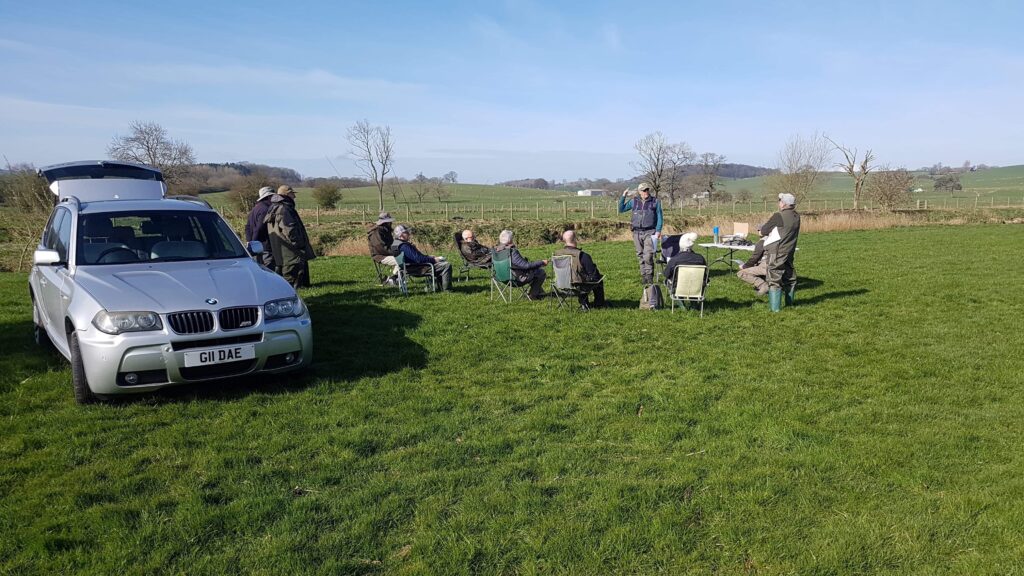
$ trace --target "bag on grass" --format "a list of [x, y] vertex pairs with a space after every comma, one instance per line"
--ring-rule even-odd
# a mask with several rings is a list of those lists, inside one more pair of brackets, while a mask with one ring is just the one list
[[639, 308], [642, 310], [655, 310], [663, 308], [663, 301], [660, 287], [655, 284], [651, 284], [644, 287], [643, 293], [640, 302]]

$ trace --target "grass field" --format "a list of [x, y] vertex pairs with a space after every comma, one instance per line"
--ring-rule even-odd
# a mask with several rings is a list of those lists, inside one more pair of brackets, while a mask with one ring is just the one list
[[798, 304], [773, 316], [746, 286], [717, 267], [713, 275], [706, 315], [636, 311], [640, 288], [629, 243], [587, 245], [605, 274], [613, 309], [584, 314], [555, 311], [544, 303], [492, 304], [483, 278], [458, 286], [452, 293], [401, 298], [372, 285], [367, 258], [320, 258], [313, 263], [314, 287], [302, 292], [315, 318], [316, 361], [307, 375], [287, 379], [187, 387], [163, 395], [109, 405], [77, 406], [72, 401], [67, 363], [33, 349], [25, 275], [0, 274], [0, 574], [192, 574], [255, 573], [378, 574], [1008, 574], [1024, 572], [1024, 396], [1019, 252], [1024, 226], [989, 225], [807, 234], [800, 239]]

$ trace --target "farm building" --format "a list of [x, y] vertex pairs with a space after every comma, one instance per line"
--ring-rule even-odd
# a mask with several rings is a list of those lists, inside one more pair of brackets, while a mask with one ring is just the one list
[[604, 196], [606, 193], [606, 191], [602, 189], [586, 189], [577, 191], [577, 196], [586, 197]]

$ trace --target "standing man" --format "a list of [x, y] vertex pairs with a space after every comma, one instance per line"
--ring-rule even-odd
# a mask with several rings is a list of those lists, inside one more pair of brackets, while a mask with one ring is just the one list
[[659, 200], [651, 195], [651, 185], [643, 181], [638, 187], [638, 195], [628, 200], [625, 198], [631, 190], [625, 190], [619, 201], [618, 208], [619, 214], [632, 210], [631, 223], [631, 229], [640, 269], [642, 284], [648, 285], [653, 283], [655, 244], [660, 237], [663, 224], [663, 216], [662, 207]]
[[271, 270], [275, 270], [275, 264], [267, 232], [267, 227], [264, 220], [271, 206], [271, 201], [274, 191], [271, 187], [265, 186], [259, 189], [259, 196], [250, 213], [245, 228], [245, 238], [247, 244], [252, 241], [260, 241], [264, 246], [264, 250], [258, 257], [258, 261]]
[[[785, 299], [787, 305], [792, 305], [795, 299], [796, 277], [794, 265], [794, 259], [800, 227], [800, 216], [795, 210], [796, 198], [791, 194], [782, 192], [779, 196], [778, 211], [762, 226], [761, 233], [766, 235], [765, 246], [767, 257], [767, 277], [770, 308], [774, 313], [780, 311], [782, 306], [782, 289], [786, 288]], [[775, 228], [779, 237], [778, 241], [771, 242]]]
[[277, 272], [296, 288], [310, 286], [308, 262], [316, 257], [310, 243], [306, 229], [295, 207], [295, 193], [291, 186], [281, 185], [271, 200], [271, 206], [265, 218], [266, 224]]

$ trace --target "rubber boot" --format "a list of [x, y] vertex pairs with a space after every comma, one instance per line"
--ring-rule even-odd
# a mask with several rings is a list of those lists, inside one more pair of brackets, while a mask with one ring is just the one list
[[777, 312], [781, 311], [782, 305], [782, 298], [783, 300], [782, 292], [780, 288], [770, 288], [768, 293], [769, 299], [770, 310], [773, 312]]
[[785, 294], [785, 306], [793, 306], [795, 299], [796, 286], [791, 286]]

